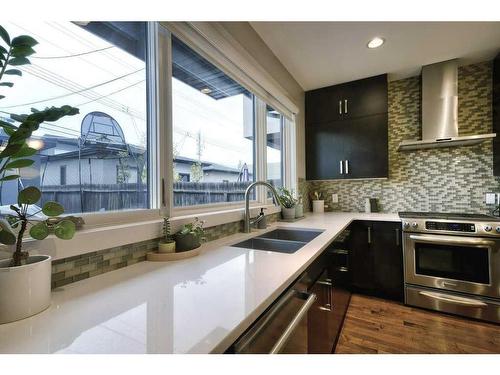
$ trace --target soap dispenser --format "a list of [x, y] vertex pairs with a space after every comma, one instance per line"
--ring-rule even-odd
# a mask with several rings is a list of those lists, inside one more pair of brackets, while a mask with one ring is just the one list
[[261, 208], [261, 211], [259, 215], [260, 219], [257, 224], [257, 228], [260, 229], [266, 229], [267, 227], [267, 219], [264, 213], [264, 208]]

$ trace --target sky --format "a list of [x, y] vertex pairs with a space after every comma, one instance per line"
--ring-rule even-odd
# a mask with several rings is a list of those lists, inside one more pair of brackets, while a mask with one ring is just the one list
[[[32, 107], [40, 109], [50, 106], [72, 105], [80, 109], [80, 115], [63, 118], [55, 124], [43, 124], [36, 135], [51, 134], [78, 138], [83, 117], [91, 111], [102, 111], [112, 116], [123, 129], [127, 143], [142, 146], [146, 145], [147, 124], [146, 119], [146, 74], [144, 62], [95, 35], [70, 22], [31, 22], [1, 23], [12, 37], [22, 34], [30, 35], [40, 43], [34, 47], [37, 53], [31, 57], [31, 65], [21, 67], [23, 77], [11, 76], [7, 77], [15, 84], [13, 88], [0, 87], [0, 94], [7, 96], [0, 101], [0, 111], [12, 113], [28, 113]], [[253, 164], [252, 142], [243, 136], [243, 95], [216, 100], [173, 78], [173, 89], [174, 144], [182, 157], [197, 158], [197, 136], [200, 131], [203, 147], [202, 160], [237, 168], [242, 163]], [[279, 151], [268, 148], [268, 161], [277, 163], [280, 159]], [[100, 86], [78, 93], [71, 93], [96, 85]], [[80, 56], [67, 57], [96, 50], [100, 51]]]

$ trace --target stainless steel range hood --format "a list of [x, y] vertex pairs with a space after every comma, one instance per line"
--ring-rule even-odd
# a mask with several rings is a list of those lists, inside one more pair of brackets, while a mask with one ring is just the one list
[[457, 118], [458, 110], [458, 67], [457, 60], [451, 60], [422, 67], [422, 140], [406, 140], [400, 143], [397, 151], [407, 151], [432, 148], [465, 146], [477, 144], [496, 136], [494, 133], [479, 135], [459, 136], [458, 131], [458, 122]]

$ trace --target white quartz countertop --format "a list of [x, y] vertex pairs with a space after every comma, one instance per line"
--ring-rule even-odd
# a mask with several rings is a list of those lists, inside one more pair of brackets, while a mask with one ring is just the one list
[[[53, 290], [51, 307], [38, 315], [16, 322], [0, 325], [0, 353], [220, 353], [225, 351], [255, 320], [353, 220], [400, 221], [398, 214], [333, 213], [309, 214], [305, 219], [292, 223], [277, 223], [264, 230], [255, 230], [250, 234], [237, 234], [204, 244], [200, 256], [175, 262], [143, 262]], [[258, 235], [277, 227], [290, 227], [324, 229], [323, 233], [293, 254], [288, 254], [239, 248], [228, 246], [244, 239]]]

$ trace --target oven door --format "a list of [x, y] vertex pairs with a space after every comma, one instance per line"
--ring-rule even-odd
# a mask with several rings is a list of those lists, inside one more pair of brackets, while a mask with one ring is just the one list
[[470, 237], [405, 233], [405, 283], [485, 296], [500, 298], [500, 255], [499, 251], [500, 240]]

